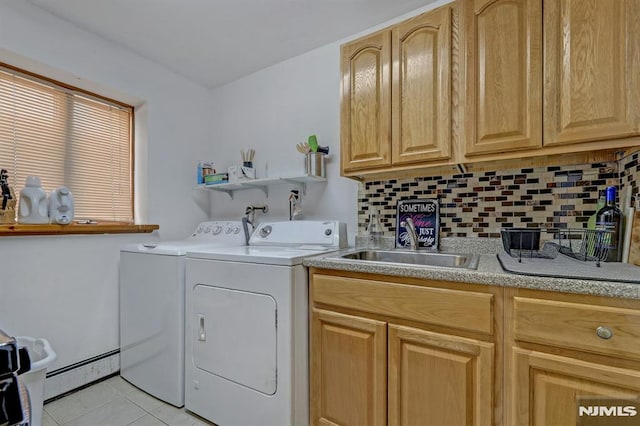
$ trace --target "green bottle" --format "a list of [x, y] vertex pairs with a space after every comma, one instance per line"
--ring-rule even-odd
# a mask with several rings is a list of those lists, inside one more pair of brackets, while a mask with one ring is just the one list
[[[622, 227], [623, 215], [621, 211], [616, 205], [616, 186], [609, 186], [606, 191], [606, 205], [602, 209], [598, 211], [596, 225], [597, 229], [603, 229], [611, 232], [606, 235], [604, 240], [599, 242], [601, 247], [606, 250], [602, 253], [606, 255], [605, 262], [621, 262], [622, 258]], [[598, 248], [598, 244], [596, 244], [596, 251]]]
[[590, 229], [596, 229], [597, 215], [598, 211], [603, 208], [606, 204], [605, 190], [601, 190], [598, 197], [597, 204], [594, 214], [588, 219], [587, 228]]

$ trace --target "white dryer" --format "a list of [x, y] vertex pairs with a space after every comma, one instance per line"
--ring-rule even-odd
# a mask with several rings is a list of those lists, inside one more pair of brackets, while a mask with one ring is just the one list
[[253, 233], [248, 246], [225, 249], [200, 249], [187, 252], [186, 315], [185, 408], [221, 426], [300, 426], [308, 424], [308, 272], [301, 262], [306, 257], [346, 247], [346, 225], [335, 221], [295, 221], [263, 223]]
[[121, 376], [144, 391], [170, 404], [180, 407], [184, 405], [184, 317], [185, 255], [187, 250], [210, 247], [228, 247], [245, 245], [245, 238], [241, 222], [231, 221], [212, 221], [201, 223], [187, 240], [128, 245], [121, 249], [120, 262], [120, 358]]

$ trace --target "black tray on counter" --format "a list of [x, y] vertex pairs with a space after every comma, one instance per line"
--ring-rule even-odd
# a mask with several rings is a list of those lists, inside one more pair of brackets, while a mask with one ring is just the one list
[[617, 262], [600, 262], [598, 267], [597, 262], [586, 262], [561, 253], [554, 258], [530, 257], [514, 257], [505, 252], [501, 252], [497, 256], [499, 262], [504, 270], [508, 272], [521, 275], [588, 280], [631, 283], [640, 284], [640, 267], [629, 264]]

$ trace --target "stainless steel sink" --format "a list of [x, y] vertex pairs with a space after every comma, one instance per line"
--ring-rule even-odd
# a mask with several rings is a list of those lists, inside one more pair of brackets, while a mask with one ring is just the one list
[[364, 249], [330, 256], [329, 259], [336, 260], [343, 260], [353, 262], [370, 262], [389, 265], [420, 267], [440, 267], [455, 268], [476, 269], [480, 258], [476, 255], [470, 254], [446, 253], [428, 252], [397, 250], [376, 250]]

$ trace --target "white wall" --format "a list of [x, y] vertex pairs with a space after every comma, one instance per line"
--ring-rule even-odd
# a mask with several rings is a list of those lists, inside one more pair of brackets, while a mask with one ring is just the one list
[[[347, 223], [350, 244], [353, 244], [357, 230], [357, 182], [340, 176], [340, 45], [348, 41], [419, 13], [439, 6], [448, 2], [441, 0], [350, 37], [314, 50], [268, 68], [212, 91], [211, 140], [221, 143], [209, 151], [216, 167], [223, 170], [230, 165], [240, 163], [240, 148], [255, 148], [258, 177], [264, 177], [265, 163], [271, 176], [303, 171], [303, 156], [295, 150], [296, 143], [307, 140], [308, 135], [317, 134], [320, 145], [330, 145], [331, 159], [327, 166], [327, 184], [311, 184], [302, 206], [305, 219], [338, 219]], [[269, 204], [270, 212], [266, 217], [258, 216], [256, 220], [288, 220], [288, 194], [293, 185], [270, 187], [268, 199], [261, 191], [254, 189], [236, 192], [233, 200], [223, 193], [214, 193], [211, 197], [211, 215], [233, 216], [240, 217], [247, 205], [253, 202]]]
[[[209, 201], [205, 193], [193, 191], [196, 160], [205, 157], [209, 147], [207, 130], [209, 93], [205, 89], [111, 43], [79, 29], [32, 6], [27, 1], [0, 1], [0, 61], [48, 73], [58, 79], [134, 103], [138, 106], [136, 129], [139, 139], [136, 195], [142, 201], [137, 213], [143, 222], [160, 224], [160, 232], [155, 234], [43, 237], [0, 237], [0, 328], [12, 334], [48, 338], [58, 355], [51, 370], [118, 348], [118, 265], [119, 247], [128, 242], [161, 238], [183, 238], [191, 232], [197, 223], [208, 218]], [[15, 182], [15, 190], [19, 191], [23, 183]]]
[[[301, 202], [305, 219], [339, 219], [348, 223], [351, 240], [355, 231], [357, 182], [340, 177], [339, 149], [339, 48], [335, 45], [330, 45], [269, 68], [212, 92], [213, 112], [211, 117], [212, 133], [211, 140], [221, 143], [210, 151], [216, 168], [225, 170], [230, 164], [241, 164], [240, 149], [254, 148], [256, 152], [254, 163], [259, 178], [265, 176], [267, 164], [269, 177], [304, 173], [304, 156], [296, 151], [296, 143], [306, 141], [309, 135], [316, 134], [320, 145], [330, 145], [330, 154], [327, 164], [327, 183], [312, 183], [307, 186], [307, 194]], [[215, 192], [211, 195], [212, 215], [241, 217], [247, 205], [253, 203], [268, 203], [270, 210], [267, 216], [257, 216], [255, 220], [288, 220], [288, 193], [295, 185], [270, 186], [268, 198], [258, 188], [235, 192], [233, 201], [226, 194]]]

